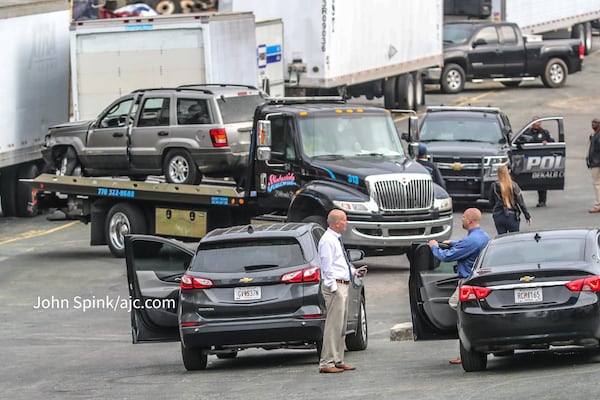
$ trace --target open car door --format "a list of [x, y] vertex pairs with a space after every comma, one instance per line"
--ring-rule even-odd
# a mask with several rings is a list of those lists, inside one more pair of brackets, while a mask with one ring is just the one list
[[132, 303], [131, 317], [132, 337], [133, 343], [179, 341], [178, 316], [178, 304], [181, 278], [194, 255], [194, 251], [181, 242], [153, 236], [141, 235], [130, 235], [125, 237], [125, 251], [129, 292]]
[[458, 276], [454, 270], [456, 262], [441, 262], [434, 257], [428, 245], [423, 243], [414, 243], [410, 256], [409, 294], [413, 329], [413, 336], [415, 341], [422, 340], [432, 340], [458, 338], [456, 325], [457, 321], [457, 312], [449, 306], [448, 300], [458, 285]]
[[[564, 128], [563, 117], [544, 117], [532, 121], [510, 139], [510, 162], [513, 179], [518, 183], [522, 190], [563, 190], [565, 181], [566, 148], [564, 136]], [[546, 129], [555, 141], [544, 144], [523, 141], [523, 135], [535, 122], [542, 122], [542, 128]]]

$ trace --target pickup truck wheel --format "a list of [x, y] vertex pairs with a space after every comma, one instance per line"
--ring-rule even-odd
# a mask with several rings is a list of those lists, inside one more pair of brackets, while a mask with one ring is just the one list
[[208, 355], [205, 349], [197, 347], [186, 347], [181, 343], [181, 349], [183, 362], [185, 367], [187, 371], [201, 370], [205, 370], [207, 366], [207, 359]]
[[124, 258], [125, 252], [124, 239], [125, 235], [134, 233], [143, 234], [147, 234], [147, 223], [141, 209], [134, 205], [127, 203], [118, 203], [111, 207], [107, 215], [105, 229], [106, 241], [111, 252], [116, 258]]
[[396, 105], [399, 109], [412, 110], [414, 109], [414, 100], [415, 96], [414, 83], [413, 79], [412, 74], [408, 73], [406, 74], [400, 75], [397, 77], [396, 98]]
[[196, 165], [188, 151], [181, 149], [175, 149], [169, 151], [164, 159], [163, 167], [163, 171], [166, 181], [170, 183], [185, 184], [189, 184], [194, 185], [200, 183], [201, 177]]
[[545, 68], [544, 73], [542, 76], [542, 80], [545, 86], [551, 88], [563, 87], [566, 81], [568, 72], [566, 64], [562, 60], [558, 58], [553, 58], [548, 61]]
[[465, 73], [463, 69], [460, 65], [451, 63], [446, 65], [443, 70], [440, 82], [442, 91], [448, 94], [455, 94], [460, 92], [464, 89], [465, 81]]
[[368, 345], [368, 336], [367, 317], [366, 313], [365, 300], [363, 295], [360, 295], [360, 301], [359, 312], [357, 324], [357, 329], [353, 335], [347, 335], [345, 341], [347, 349], [351, 351], [365, 350]]
[[384, 104], [385, 109], [394, 109], [396, 105], [396, 83], [397, 77], [393, 76], [388, 78], [389, 79], [384, 80], [383, 86]]

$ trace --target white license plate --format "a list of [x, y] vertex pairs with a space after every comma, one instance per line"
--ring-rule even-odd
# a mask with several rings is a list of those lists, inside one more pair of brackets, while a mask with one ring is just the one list
[[538, 287], [539, 288], [527, 288], [515, 289], [514, 293], [515, 303], [519, 304], [526, 303], [537, 303], [543, 301], [543, 295], [542, 288]]
[[261, 298], [261, 287], [253, 286], [255, 287], [238, 287], [234, 288], [234, 301], [243, 300], [256, 300]]

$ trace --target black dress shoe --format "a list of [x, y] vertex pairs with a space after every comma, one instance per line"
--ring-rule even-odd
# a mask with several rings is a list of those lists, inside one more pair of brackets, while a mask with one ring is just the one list
[[544, 202], [540, 202], [535, 206], [539, 208], [542, 207], [546, 207], [546, 203]]

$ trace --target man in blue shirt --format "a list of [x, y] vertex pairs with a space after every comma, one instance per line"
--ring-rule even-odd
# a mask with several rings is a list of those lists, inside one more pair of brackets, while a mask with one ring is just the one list
[[[448, 249], [441, 249], [436, 240], [430, 240], [428, 243], [434, 256], [443, 262], [457, 261], [457, 271], [459, 278], [457, 288], [448, 301], [450, 306], [456, 310], [458, 303], [458, 295], [460, 286], [465, 279], [469, 277], [475, 261], [484, 247], [490, 239], [488, 234], [480, 228], [481, 212], [476, 208], [470, 208], [464, 211], [462, 218], [462, 227], [468, 231], [468, 235], [458, 241], [451, 240], [443, 242], [452, 246]], [[451, 364], [461, 364], [460, 358], [450, 360]]]

